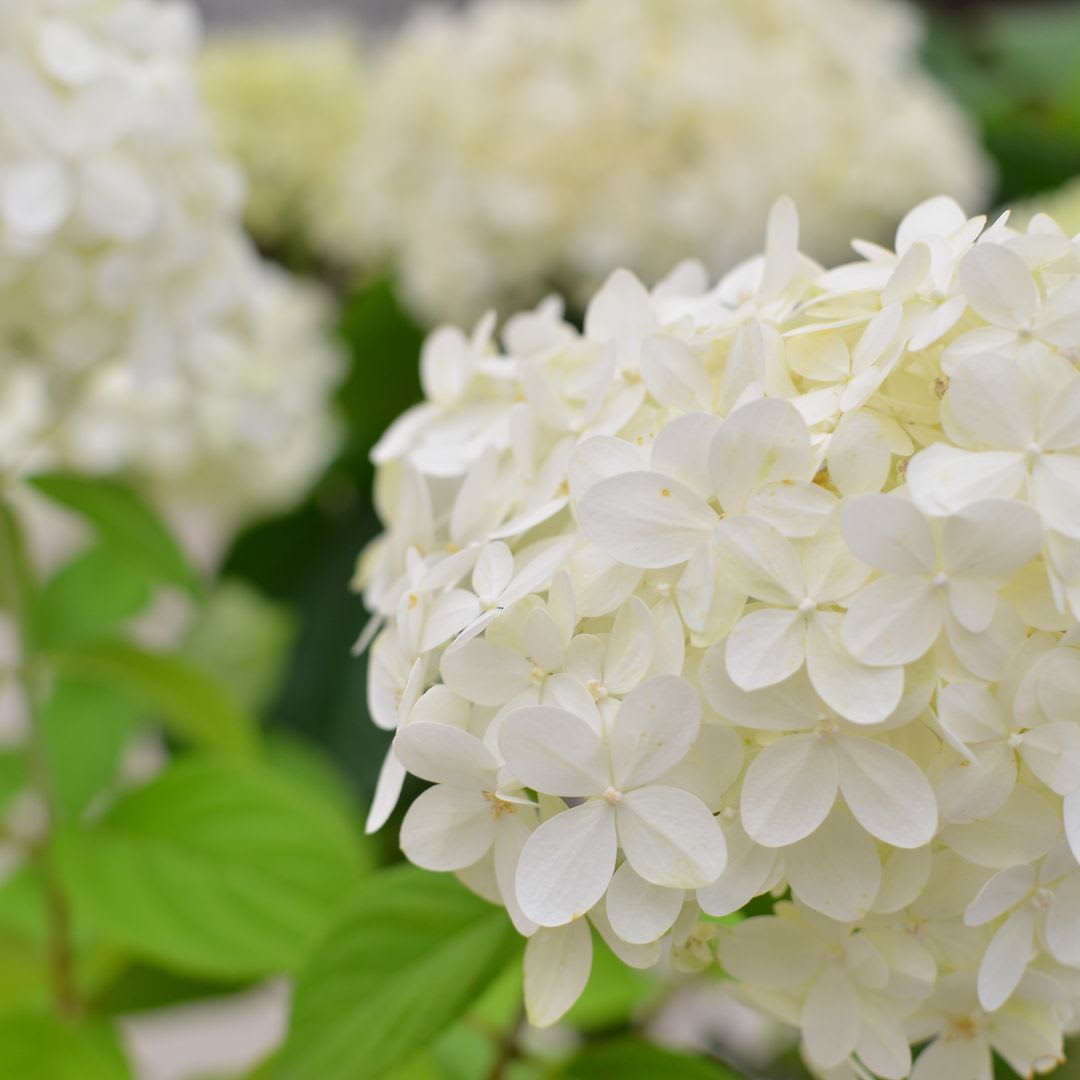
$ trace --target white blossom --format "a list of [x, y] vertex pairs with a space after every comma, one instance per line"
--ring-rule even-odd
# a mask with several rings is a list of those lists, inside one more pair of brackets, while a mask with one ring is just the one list
[[8, 474], [59, 467], [94, 473], [128, 471], [190, 531], [208, 530], [220, 538], [253, 513], [287, 504], [301, 494], [333, 450], [337, 436], [327, 401], [339, 374], [339, 357], [324, 332], [328, 314], [323, 297], [259, 259], [242, 232], [243, 182], [218, 151], [197, 93], [194, 72], [199, 26], [192, 6], [144, 0], [15, 0], [0, 11], [0, 405], [0, 464]]
[[913, 11], [888, 0], [653, 0], [629, 4], [613, 0], [485, 0], [461, 12], [429, 11], [411, 22], [371, 62], [366, 114], [341, 174], [340, 194], [325, 205], [321, 241], [337, 257], [364, 264], [386, 259], [414, 308], [429, 319], [471, 320], [492, 305], [504, 310], [535, 302], [554, 285], [581, 308], [612, 265], [655, 279], [681, 258], [698, 257], [717, 273], [754, 254], [762, 222], [773, 199], [788, 193], [802, 206], [807, 250], [817, 258], [842, 258], [849, 234], [882, 242], [909, 205], [940, 191], [976, 203], [985, 193], [989, 173], [966, 120], [918, 64], [921, 28]]
[[[451, 870], [484, 896], [501, 901], [526, 937], [526, 1004], [535, 1023], [556, 1023], [581, 992], [590, 971], [593, 928], [626, 964], [694, 971], [719, 958], [732, 993], [801, 1032], [803, 1057], [821, 1080], [988, 1077], [995, 1052], [1022, 1074], [1048, 1071], [1080, 1012], [1080, 541], [1071, 521], [1080, 388], [1068, 315], [1080, 272], [1080, 249], [1043, 222], [1030, 234], [965, 216], [949, 199], [931, 199], [904, 218], [894, 252], [860, 243], [861, 260], [826, 272], [798, 252], [798, 220], [785, 200], [771, 212], [764, 257], [708, 287], [699, 271], [683, 266], [651, 292], [621, 271], [591, 300], [582, 332], [551, 302], [510, 321], [499, 344], [487, 319], [473, 335], [438, 330], [423, 353], [428, 399], [400, 419], [377, 450], [377, 497], [387, 530], [362, 561], [358, 582], [384, 620], [370, 652], [371, 712], [378, 725], [399, 731], [384, 768], [370, 824], [386, 821], [407, 770], [436, 784], [407, 811], [401, 844], [420, 865]], [[1016, 256], [1037, 299], [1017, 297]], [[743, 920], [740, 910], [755, 898], [774, 913]]]

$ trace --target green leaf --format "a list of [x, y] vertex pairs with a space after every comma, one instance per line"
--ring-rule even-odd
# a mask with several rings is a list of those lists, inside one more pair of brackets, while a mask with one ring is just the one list
[[61, 673], [126, 693], [154, 712], [173, 735], [197, 746], [233, 756], [250, 756], [258, 742], [254, 721], [229, 692], [215, 678], [186, 661], [162, 654], [141, 650], [124, 642], [109, 642], [51, 653], [50, 659]]
[[30, 483], [50, 499], [74, 511], [89, 521], [103, 541], [155, 580], [177, 585], [196, 594], [200, 588], [198, 580], [180, 549], [159, 517], [127, 486], [113, 479], [52, 472], [31, 478]]
[[558, 1076], [567, 1080], [656, 1080], [661, 1077], [665, 1080], [738, 1080], [737, 1075], [716, 1062], [667, 1050], [635, 1038], [628, 1037], [588, 1046], [563, 1067]]
[[259, 712], [266, 706], [280, 683], [295, 630], [292, 617], [285, 606], [267, 599], [249, 585], [234, 580], [221, 582], [201, 607], [183, 649], [183, 655], [204, 670], [213, 673], [251, 712]]
[[46, 649], [83, 644], [111, 636], [118, 624], [134, 615], [148, 603], [152, 594], [152, 583], [140, 567], [110, 546], [95, 546], [81, 553], [59, 570], [41, 589], [32, 612], [33, 636], [39, 648]]
[[110, 939], [141, 957], [189, 974], [223, 978], [242, 978], [294, 969], [332, 921], [357, 877], [357, 856], [350, 828], [321, 801], [308, 797], [301, 788], [260, 767], [217, 760], [194, 760], [174, 765], [151, 784], [120, 799], [98, 822], [83, 828], [68, 827], [59, 834], [58, 865], [76, 912]]
[[14, 1080], [129, 1080], [131, 1073], [115, 1035], [107, 1026], [98, 1023], [77, 1025], [64, 1023], [49, 1016], [31, 1014], [0, 1017], [0, 1076]]
[[520, 941], [503, 911], [473, 896], [450, 875], [434, 875], [400, 865], [368, 878], [337, 925], [298, 976], [289, 1034], [274, 1076], [275, 1080], [355, 1080], [360, 1076], [374, 1080], [416, 1054], [468, 1008], [519, 951]]
[[26, 620], [34, 590], [33, 579], [20, 528], [15, 515], [10, 506], [0, 498], [0, 606], [12, 613], [16, 620], [22, 622]]

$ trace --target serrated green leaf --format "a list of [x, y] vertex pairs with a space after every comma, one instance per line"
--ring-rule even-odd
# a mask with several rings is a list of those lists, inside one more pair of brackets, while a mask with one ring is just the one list
[[375, 1080], [419, 1052], [469, 1007], [520, 950], [520, 941], [504, 912], [475, 897], [449, 875], [434, 875], [408, 867], [395, 867], [364, 880], [349, 909], [298, 976], [289, 1033], [273, 1080], [355, 1080], [359, 1076]]
[[105, 543], [155, 580], [173, 584], [192, 592], [199, 592], [199, 582], [180, 549], [157, 514], [129, 487], [113, 479], [64, 473], [51, 473], [32, 477], [30, 483], [47, 497], [84, 517], [94, 528]]
[[149, 785], [122, 798], [97, 822], [81, 828], [69, 827], [59, 833], [56, 859], [75, 912], [108, 938], [138, 956], [184, 973], [218, 978], [240, 978], [293, 970], [325, 931], [356, 882], [358, 863], [353, 837], [347, 825], [325, 804], [267, 769], [248, 764], [199, 760], [177, 763]]
[[152, 583], [142, 569], [111, 547], [100, 545], [84, 551], [60, 569], [40, 589], [31, 613], [34, 641], [40, 649], [73, 646], [110, 637], [118, 624], [134, 615], [148, 603], [152, 595]]
[[588, 1046], [567, 1063], [558, 1075], [565, 1080], [658, 1080], [661, 1076], [665, 1080], [738, 1080], [736, 1074], [719, 1064], [710, 1060], [670, 1051], [636, 1038], [627, 1037]]
[[257, 743], [257, 732], [253, 719], [215, 678], [188, 662], [175, 657], [143, 650], [123, 642], [108, 642], [52, 652], [49, 659], [62, 674], [94, 683], [128, 694], [154, 713], [171, 734], [198, 747], [240, 757], [251, 755]]
[[46, 1015], [28, 1014], [0, 1017], [0, 1076], [14, 1080], [129, 1080], [131, 1073], [115, 1035], [109, 1027], [100, 1023], [68, 1024]]

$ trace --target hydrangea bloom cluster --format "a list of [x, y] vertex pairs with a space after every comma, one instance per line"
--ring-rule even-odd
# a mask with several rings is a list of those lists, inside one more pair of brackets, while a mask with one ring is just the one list
[[[1020, 233], [935, 197], [904, 217], [893, 250], [857, 240], [858, 261], [826, 271], [799, 251], [795, 206], [781, 199], [769, 218], [765, 250], [709, 288], [701, 265], [685, 263], [649, 293], [628, 271], [616, 272], [590, 302], [582, 332], [563, 320], [555, 299], [507, 321], [498, 343], [489, 317], [470, 336], [444, 327], [428, 338], [421, 360], [426, 401], [403, 416], [377, 445], [377, 502], [387, 530], [362, 557], [358, 578], [381, 622], [369, 658], [371, 717], [396, 735], [381, 774], [370, 827], [386, 821], [407, 771], [432, 783], [405, 815], [400, 844], [416, 865], [449, 872], [506, 909], [527, 943], [524, 987], [532, 1021], [551, 1024], [573, 1003], [590, 974], [591, 926], [629, 966], [698, 969], [719, 960], [739, 996], [801, 1031], [805, 1060], [826, 1080], [990, 1080], [992, 1051], [1024, 1076], [1052, 1069], [1080, 1013], [1080, 246], [1043, 215]], [[772, 913], [723, 924], [759, 895], [775, 899]]]
[[687, 255], [700, 257], [715, 274], [753, 253], [769, 206], [778, 195], [789, 194], [805, 209], [804, 244], [815, 258], [842, 258], [837, 235], [885, 240], [911, 204], [941, 191], [975, 204], [985, 192], [986, 168], [967, 121], [917, 67], [919, 28], [914, 12], [889, 0], [649, 0], [629, 4], [616, 0], [486, 0], [459, 12], [426, 13], [391, 44], [373, 71], [369, 116], [344, 178], [343, 211], [334, 216], [325, 242], [353, 260], [388, 259], [415, 309], [429, 318], [470, 321], [491, 305], [507, 312], [534, 303], [555, 286], [580, 310], [612, 266], [624, 266], [651, 281]]
[[199, 30], [191, 6], [136, 0], [11, 0], [0, 8], [0, 464], [5, 473], [58, 465], [89, 471], [133, 470], [161, 498], [182, 498], [228, 518], [296, 496], [335, 442], [326, 399], [337, 376], [338, 361], [323, 332], [323, 302], [259, 260], [242, 232], [240, 176], [217, 152], [195, 88], [193, 61]]
[[242, 166], [249, 188], [245, 219], [251, 232], [263, 243], [279, 248], [301, 241], [311, 243], [318, 227], [330, 234], [331, 198], [348, 149], [363, 121], [368, 63], [354, 36], [346, 30], [328, 30], [291, 36], [270, 33], [222, 35], [210, 41], [200, 61], [201, 86], [224, 147]]

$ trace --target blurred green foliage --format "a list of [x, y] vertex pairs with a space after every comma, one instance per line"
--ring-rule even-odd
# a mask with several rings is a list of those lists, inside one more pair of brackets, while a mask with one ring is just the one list
[[1080, 173], [1080, 5], [1024, 2], [984, 6], [952, 15], [938, 14], [932, 18], [926, 53], [928, 67], [951, 91], [980, 127], [984, 142], [998, 169], [997, 205], [1054, 189]]

